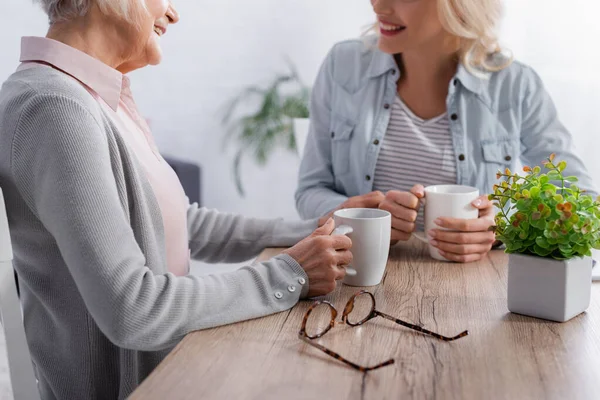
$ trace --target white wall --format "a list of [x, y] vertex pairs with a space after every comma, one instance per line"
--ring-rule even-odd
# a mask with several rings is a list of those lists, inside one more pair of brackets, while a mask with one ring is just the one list
[[230, 167], [232, 154], [220, 152], [224, 130], [220, 123], [223, 107], [245, 85], [268, 82], [274, 73], [285, 70], [284, 56], [290, 57], [298, 66], [300, 73], [307, 83], [312, 83], [322, 60], [331, 45], [338, 40], [358, 35], [371, 18], [369, 2], [356, 2], [350, 7], [348, 0], [264, 0], [242, 1], [205, 0], [197, 2], [180, 0], [177, 4], [183, 20], [165, 38], [165, 62], [158, 68], [139, 71], [136, 89], [140, 105], [152, 118], [159, 145], [163, 151], [198, 160], [204, 167], [206, 205], [229, 211], [242, 212], [256, 216], [279, 215], [292, 218], [297, 216], [293, 203], [296, 164], [294, 157], [283, 151], [277, 154], [266, 170], [257, 167], [247, 158], [243, 168], [243, 178], [248, 197], [241, 199], [235, 191]]
[[[325, 54], [334, 42], [357, 35], [372, 19], [369, 0], [178, 0], [176, 4], [182, 16], [182, 21], [163, 38], [165, 61], [160, 67], [149, 68], [133, 74], [133, 86], [141, 109], [151, 120], [158, 144], [163, 152], [199, 162], [204, 168], [204, 201], [207, 206], [257, 216], [275, 215], [296, 218], [293, 200], [297, 160], [284, 151], [277, 153], [266, 169], [257, 168], [249, 159], [243, 165], [243, 178], [247, 188], [247, 198], [239, 198], [233, 185], [230, 164], [232, 154], [221, 152], [224, 130], [219, 121], [224, 104], [244, 85], [268, 82], [272, 74], [285, 68], [284, 54], [295, 61], [304, 80], [311, 83]], [[600, 162], [594, 154], [599, 145], [600, 107], [600, 54], [595, 47], [594, 39], [600, 38], [600, 25], [596, 21], [600, 6], [591, 0], [506, 0], [507, 12], [502, 31], [503, 41], [519, 59], [534, 66], [543, 77], [558, 106], [564, 121], [574, 133], [583, 157], [600, 182]], [[18, 56], [18, 39], [21, 35], [45, 33], [45, 18], [29, 0], [8, 0], [9, 9], [0, 27], [0, 82], [14, 70]]]
[[578, 149], [596, 182], [600, 187], [600, 159], [597, 155], [600, 147], [600, 56], [597, 43], [600, 38], [600, 25], [597, 17], [600, 12], [600, 3], [590, 0], [505, 0], [506, 13], [501, 36], [506, 46], [512, 50], [516, 58], [534, 67], [543, 79], [557, 106], [561, 119], [573, 134]]

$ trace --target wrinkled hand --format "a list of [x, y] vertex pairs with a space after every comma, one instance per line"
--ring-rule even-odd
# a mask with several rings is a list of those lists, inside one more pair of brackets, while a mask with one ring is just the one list
[[489, 229], [494, 225], [494, 210], [492, 202], [488, 200], [487, 196], [481, 196], [471, 204], [479, 210], [479, 218], [471, 220], [448, 218], [440, 218], [435, 221], [436, 225], [456, 232], [450, 232], [438, 229], [433, 229], [428, 232], [431, 245], [437, 248], [442, 256], [449, 260], [464, 263], [481, 260], [491, 250], [495, 240], [495, 233]]
[[331, 212], [325, 216], [319, 219], [319, 225], [323, 225], [328, 219], [332, 217], [334, 212], [341, 209], [352, 208], [378, 208], [380, 204], [384, 199], [385, 197], [383, 193], [379, 191], [373, 191], [375, 192], [368, 193], [364, 195], [356, 196], [348, 198], [347, 200]]
[[392, 191], [387, 192], [384, 200], [379, 206], [380, 209], [388, 211], [392, 214], [392, 221], [391, 244], [395, 244], [399, 241], [408, 241], [415, 229], [415, 223], [420, 205], [420, 201], [425, 195], [423, 185], [414, 185], [410, 192]]
[[342, 279], [346, 273], [345, 267], [351, 263], [352, 259], [352, 254], [350, 250], [352, 243], [351, 239], [344, 235], [336, 235], [330, 236], [335, 228], [335, 224], [333, 219], [329, 219], [324, 225], [318, 228], [308, 237], [301, 241], [293, 247], [283, 252], [289, 255], [299, 263], [308, 276], [309, 291], [307, 296], [311, 297], [324, 295], [329, 293], [335, 289], [337, 280]]

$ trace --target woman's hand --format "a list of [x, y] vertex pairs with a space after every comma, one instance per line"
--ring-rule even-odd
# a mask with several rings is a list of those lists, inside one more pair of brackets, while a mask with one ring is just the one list
[[408, 241], [415, 229], [415, 223], [420, 205], [420, 201], [424, 196], [424, 187], [421, 185], [414, 185], [410, 192], [392, 191], [387, 192], [384, 200], [379, 206], [380, 209], [388, 211], [392, 214], [392, 221], [391, 244], [395, 244], [399, 241]]
[[448, 218], [440, 218], [435, 221], [436, 225], [455, 232], [451, 232], [438, 229], [433, 229], [429, 231], [430, 244], [438, 249], [440, 254], [449, 260], [464, 263], [481, 260], [491, 249], [495, 241], [495, 233], [489, 229], [494, 225], [494, 210], [492, 202], [488, 200], [487, 196], [481, 196], [471, 204], [479, 210], [479, 218], [471, 220]]
[[375, 192], [368, 193], [364, 195], [356, 196], [348, 198], [347, 200], [334, 210], [325, 216], [319, 219], [319, 224], [320, 226], [326, 223], [327, 220], [332, 217], [334, 212], [341, 209], [352, 208], [378, 208], [380, 204], [385, 198], [384, 194], [379, 191], [373, 191]]
[[308, 276], [309, 282], [309, 289], [308, 296], [313, 297], [327, 294], [334, 290], [336, 286], [336, 281], [341, 279], [346, 275], [345, 267], [351, 263], [352, 259], [352, 254], [350, 250], [352, 243], [351, 239], [343, 235], [338, 235], [330, 236], [335, 228], [335, 224], [333, 219], [328, 219], [326, 223], [314, 231], [311, 235], [283, 253], [287, 254], [297, 261], [305, 271]]

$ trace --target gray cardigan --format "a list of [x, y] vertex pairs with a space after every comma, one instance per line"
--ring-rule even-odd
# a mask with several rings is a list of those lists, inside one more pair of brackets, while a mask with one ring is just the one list
[[[5, 194], [15, 258], [15, 267], [20, 277], [26, 331], [43, 399], [122, 399], [128, 396], [186, 334], [192, 331], [259, 317], [289, 309], [308, 292], [307, 277], [300, 265], [288, 256], [279, 256], [269, 261], [217, 276], [199, 277], [195, 276], [177, 277], [167, 272], [164, 235], [159, 207], [143, 171], [121, 137], [116, 126], [81, 84], [69, 76], [47, 66], [41, 65], [13, 74], [0, 90], [0, 184]], [[195, 259], [213, 262], [238, 262], [256, 256], [264, 247], [292, 245], [316, 228], [316, 221], [288, 223], [282, 221], [250, 219], [189, 206], [188, 219], [191, 255]]]

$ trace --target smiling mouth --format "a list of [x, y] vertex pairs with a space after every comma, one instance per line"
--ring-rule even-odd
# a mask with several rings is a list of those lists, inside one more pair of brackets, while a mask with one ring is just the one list
[[381, 32], [385, 34], [389, 34], [392, 35], [400, 32], [405, 30], [406, 28], [405, 26], [399, 25], [395, 25], [388, 23], [380, 21], [379, 24]]
[[166, 33], [166, 29], [163, 28], [155, 25], [153, 29], [156, 34], [160, 37], [164, 35]]

